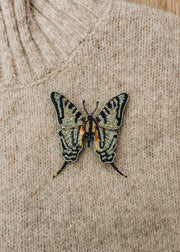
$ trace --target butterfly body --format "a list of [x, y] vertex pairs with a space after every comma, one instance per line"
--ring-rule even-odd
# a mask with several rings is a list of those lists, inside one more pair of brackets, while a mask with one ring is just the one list
[[96, 122], [92, 115], [88, 115], [87, 119], [85, 123], [85, 128], [84, 126], [85, 130], [85, 134], [87, 138], [88, 143], [88, 147], [90, 147], [90, 141], [91, 137], [95, 134], [96, 128], [97, 127]]
[[98, 105], [97, 101], [95, 110], [89, 115], [85, 107], [85, 101], [83, 101], [84, 110], [88, 114], [87, 119], [85, 119], [73, 103], [72, 103], [64, 96], [56, 92], [51, 92], [51, 98], [53, 103], [55, 107], [59, 123], [62, 127], [59, 133], [60, 138], [62, 146], [62, 154], [65, 160], [65, 162], [62, 167], [59, 171], [55, 176], [60, 173], [67, 163], [76, 161], [79, 154], [83, 147], [83, 139], [85, 135], [87, 137], [88, 147], [90, 146], [90, 140], [94, 137], [95, 152], [99, 156], [101, 161], [106, 163], [110, 163], [114, 169], [124, 176], [117, 168], [113, 163], [115, 156], [116, 141], [118, 136], [116, 131], [120, 126], [122, 118], [123, 111], [125, 107], [128, 97], [127, 93], [122, 93], [110, 100], [95, 119], [92, 114], [96, 111]]

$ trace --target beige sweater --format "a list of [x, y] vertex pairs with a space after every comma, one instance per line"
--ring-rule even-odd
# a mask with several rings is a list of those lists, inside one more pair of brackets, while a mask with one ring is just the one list
[[[179, 95], [180, 65], [179, 57], [180, 49], [180, 18], [169, 13], [135, 5], [123, 1], [97, 0], [62, 0], [1, 0], [0, 15], [0, 74], [1, 108], [0, 185], [0, 228], [1, 232], [0, 251], [4, 252], [15, 251], [45, 251], [49, 252], [58, 251], [121, 251], [179, 251], [180, 245], [178, 237], [179, 209], [179, 155], [178, 151]], [[128, 175], [127, 179], [123, 178], [107, 164], [103, 164], [94, 153], [92, 144], [89, 149], [86, 142], [77, 162], [68, 164], [64, 171], [53, 181], [52, 176], [63, 164], [62, 152], [58, 134], [60, 128], [50, 96], [51, 91], [56, 91], [66, 96], [83, 112], [82, 99], [86, 100], [87, 110], [92, 111], [98, 99], [100, 103], [98, 113], [105, 103], [114, 96], [127, 91], [129, 97], [118, 139], [115, 162], [118, 168]]]

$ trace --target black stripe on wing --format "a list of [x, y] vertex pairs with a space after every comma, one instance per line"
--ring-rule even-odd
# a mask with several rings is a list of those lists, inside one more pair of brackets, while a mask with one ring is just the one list
[[[56, 92], [52, 92], [51, 95], [51, 99], [54, 105], [56, 110], [59, 123], [60, 124], [62, 124], [62, 120], [64, 117], [64, 112], [63, 101], [64, 97], [66, 99], [64, 96]], [[69, 100], [65, 100], [64, 102], [64, 106], [67, 106], [67, 101]]]
[[114, 97], [116, 98], [118, 102], [117, 111], [116, 118], [118, 121], [118, 126], [120, 126], [122, 117], [122, 114], [128, 98], [128, 94], [127, 93], [124, 93], [120, 94], [121, 95]]

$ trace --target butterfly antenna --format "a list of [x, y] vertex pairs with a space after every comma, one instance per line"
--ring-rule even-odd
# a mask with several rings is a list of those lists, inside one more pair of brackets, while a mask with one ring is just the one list
[[57, 175], [58, 177], [58, 175], [65, 167], [68, 162], [66, 160], [63, 165], [59, 171], [53, 175], [53, 177], [54, 179]]
[[96, 106], [94, 110], [91, 114], [92, 116], [97, 109], [99, 104], [99, 101], [97, 101], [96, 104]]
[[111, 162], [112, 167], [119, 173], [123, 176], [127, 178], [127, 176], [118, 170], [118, 169], [113, 162], [112, 164]]
[[85, 105], [85, 100], [83, 100], [83, 107], [87, 115], [89, 115], [89, 113], [88, 113], [86, 108]]

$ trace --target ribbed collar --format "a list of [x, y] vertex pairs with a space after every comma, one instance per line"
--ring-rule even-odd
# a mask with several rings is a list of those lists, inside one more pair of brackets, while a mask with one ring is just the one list
[[88, 1], [80, 0], [76, 1], [70, 0], [65, 0], [61, 1], [57, 0], [17, 0], [13, 1], [9, 0], [1, 0], [0, 19], [0, 55], [1, 59], [0, 63], [1, 67], [1, 85], [13, 85], [14, 82], [22, 84], [23, 83], [31, 83], [37, 81], [57, 67], [62, 67], [69, 59], [78, 46], [81, 45], [88, 35], [93, 32], [94, 28], [102, 18], [111, 1], [106, 0], [100, 1]]

